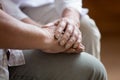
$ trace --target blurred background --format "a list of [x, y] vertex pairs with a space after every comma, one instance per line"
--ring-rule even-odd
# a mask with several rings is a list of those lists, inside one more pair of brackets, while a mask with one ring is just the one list
[[101, 41], [101, 59], [107, 70], [109, 80], [120, 80], [120, 50], [119, 52], [120, 48], [120, 20], [119, 21], [120, 17], [120, 0], [83, 0], [83, 7], [88, 8], [89, 8], [89, 14], [95, 21], [100, 31], [102, 36]]

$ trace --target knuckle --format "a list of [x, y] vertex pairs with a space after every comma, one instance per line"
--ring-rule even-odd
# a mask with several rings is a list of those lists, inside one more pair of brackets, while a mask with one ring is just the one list
[[69, 34], [65, 34], [63, 37], [63, 38], [68, 39], [69, 38]]
[[74, 33], [72, 36], [72, 38], [76, 40], [77, 38], [78, 40], [78, 35]]
[[72, 34], [72, 30], [68, 29], [70, 30], [67, 30], [68, 35], [69, 34]]
[[73, 25], [68, 23], [68, 27], [73, 29], [75, 27]]
[[60, 26], [59, 31], [62, 32], [63, 30], [62, 26], [61, 28]]
[[57, 33], [62, 33], [63, 32], [63, 28], [59, 27], [61, 28], [57, 29]]
[[73, 31], [73, 29], [68, 26], [67, 31], [66, 29], [67, 33], [71, 34]]
[[73, 40], [69, 40], [69, 43], [72, 44], [73, 42]]
[[67, 40], [67, 38], [63, 36], [61, 39], [65, 41]]
[[74, 43], [75, 42], [75, 38], [73, 36], [69, 41], [70, 43]]
[[65, 21], [61, 21], [59, 24], [59, 28], [60, 27], [64, 28], [66, 24]]
[[60, 34], [61, 32], [61, 30], [59, 28], [56, 32], [56, 34]]
[[67, 41], [63, 39], [60, 41], [60, 45], [63, 46], [66, 42]]
[[70, 40], [68, 40], [68, 44], [71, 44], [73, 42], [70, 38]]

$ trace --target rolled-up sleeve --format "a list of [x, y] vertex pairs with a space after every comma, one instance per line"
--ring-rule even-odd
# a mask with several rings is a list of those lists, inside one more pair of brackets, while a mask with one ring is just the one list
[[81, 14], [82, 14], [82, 0], [55, 0], [55, 5], [57, 12], [61, 15], [65, 8], [72, 8], [76, 10]]
[[2, 8], [5, 12], [14, 17], [20, 20], [24, 18], [29, 17], [27, 15], [22, 12], [19, 6], [20, 5], [16, 3], [11, 0], [1, 0]]

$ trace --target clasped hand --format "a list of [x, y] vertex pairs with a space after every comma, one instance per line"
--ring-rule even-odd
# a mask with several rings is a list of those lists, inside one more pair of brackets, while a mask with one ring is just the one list
[[49, 53], [58, 53], [62, 52], [71, 53], [79, 53], [85, 50], [83, 49], [85, 48], [82, 43], [82, 38], [81, 33], [79, 29], [79, 25], [75, 24], [75, 22], [71, 20], [66, 18], [62, 18], [62, 19], [57, 20], [42, 27], [45, 32], [46, 36], [45, 42], [47, 46], [46, 49], [42, 50]]

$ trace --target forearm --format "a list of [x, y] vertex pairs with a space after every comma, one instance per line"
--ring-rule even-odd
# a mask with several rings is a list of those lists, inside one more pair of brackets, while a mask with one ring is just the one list
[[43, 46], [44, 37], [44, 33], [41, 28], [31, 25], [23, 23], [17, 20], [6, 14], [2, 11], [0, 9], [0, 48], [10, 48], [25, 49], [42, 49], [44, 45]]
[[20, 19], [22, 20], [20, 21], [30, 24], [41, 27], [43, 25], [41, 24], [36, 22], [30, 18], [27, 17], [27, 18]]

